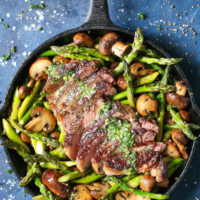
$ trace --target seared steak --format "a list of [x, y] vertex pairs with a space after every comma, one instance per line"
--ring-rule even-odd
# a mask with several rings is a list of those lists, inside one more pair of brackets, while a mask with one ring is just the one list
[[130, 106], [125, 106], [118, 102], [110, 101], [108, 96], [113, 96], [116, 92], [114, 79], [107, 68], [100, 68], [100, 62], [95, 60], [91, 61], [84, 60], [80, 62], [72, 61], [66, 64], [55, 66], [50, 66], [47, 72], [48, 78], [44, 90], [48, 93], [47, 98], [51, 109], [56, 117], [62, 132], [66, 135], [63, 144], [66, 156], [73, 160], [77, 160], [77, 168], [83, 173], [91, 165], [96, 172], [102, 174], [104, 173], [109, 176], [114, 175], [123, 175], [129, 173], [133, 170], [143, 173], [148, 172], [152, 173], [159, 181], [164, 179], [167, 171], [167, 167], [165, 163], [162, 159], [161, 152], [165, 150], [165, 145], [160, 142], [154, 142], [155, 137], [158, 132], [158, 127], [155, 121], [147, 118], [141, 118], [137, 120], [134, 110]]

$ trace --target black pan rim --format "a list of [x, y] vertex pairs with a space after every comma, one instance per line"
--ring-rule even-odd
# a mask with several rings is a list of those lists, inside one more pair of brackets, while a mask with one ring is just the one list
[[[135, 33], [131, 31], [130, 30], [119, 27], [115, 25], [95, 25], [89, 26], [89, 24], [85, 24], [80, 27], [68, 30], [60, 33], [47, 40], [36, 48], [24, 61], [19, 68], [15, 74], [12, 80], [9, 84], [0, 110], [0, 117], [2, 118], [3, 115], [6, 110], [6, 104], [9, 100], [9, 94], [11, 94], [13, 90], [13, 86], [14, 84], [17, 80], [22, 71], [27, 65], [29, 61], [37, 56], [38, 56], [38, 52], [46, 46], [51, 43], [62, 37], [67, 37], [67, 35], [82, 31], [99, 30], [109, 30], [121, 32], [125, 34], [133, 35]], [[189, 157], [185, 166], [180, 175], [178, 180], [174, 182], [174, 183], [169, 189], [166, 193], [167, 195], [171, 194], [181, 181], [186, 173], [189, 167], [194, 153], [196, 148], [197, 140], [196, 140], [192, 142], [191, 151]], [[192, 94], [192, 89], [185, 75], [179, 65], [174, 65], [175, 68], [183, 81], [184, 79], [184, 81], [188, 88], [189, 94], [191, 100], [192, 108], [194, 109], [198, 116], [200, 116], [200, 111], [197, 105], [194, 97]], [[10, 153], [8, 149], [4, 147], [4, 149], [6, 153], [8, 161], [12, 169], [20, 181], [21, 178], [16, 169], [13, 162], [11, 161], [11, 157]], [[145, 40], [145, 42], [157, 50], [166, 57], [170, 57], [170, 56], [166, 51], [149, 40]], [[27, 186], [26, 188], [29, 194], [34, 195], [36, 194], [31, 190], [31, 188]]]

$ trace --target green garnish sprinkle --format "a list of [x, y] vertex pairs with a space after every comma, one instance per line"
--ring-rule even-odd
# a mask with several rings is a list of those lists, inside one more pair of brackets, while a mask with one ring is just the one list
[[45, 7], [46, 6], [42, 3], [38, 4], [40, 5], [35, 4], [37, 5], [31, 4], [30, 5], [29, 7], [32, 9], [44, 9]]
[[9, 25], [5, 24], [4, 25], [3, 27], [6, 29], [9, 28]]
[[6, 55], [1, 57], [5, 58], [3, 59], [5, 60], [9, 60], [10, 58], [10, 54], [9, 53]]
[[0, 18], [0, 22], [4, 21], [3, 20], [3, 18]]
[[16, 53], [16, 48], [17, 47], [13, 46], [11, 48], [11, 53]]
[[37, 29], [40, 31], [42, 31], [43, 30], [43, 26], [42, 26]]
[[12, 174], [13, 171], [11, 169], [7, 169], [6, 172], [6, 173], [11, 174]]
[[158, 24], [155, 26], [159, 27], [156, 29], [161, 30], [162, 30], [162, 29], [161, 25]]
[[146, 17], [144, 13], [138, 13], [138, 18], [144, 20]]

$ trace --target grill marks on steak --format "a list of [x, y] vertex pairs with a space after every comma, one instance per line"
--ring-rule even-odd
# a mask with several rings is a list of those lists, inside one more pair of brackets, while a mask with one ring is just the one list
[[[158, 142], [154, 142], [155, 137], [158, 132], [158, 127], [155, 121], [147, 118], [141, 118], [136, 121], [135, 113], [131, 107], [122, 105], [118, 102], [113, 102], [111, 107], [102, 116], [98, 113], [104, 107], [104, 102], [108, 102], [106, 95], [113, 95], [117, 92], [114, 87], [115, 81], [107, 68], [103, 68], [99, 69], [100, 64], [97, 60], [90, 61], [84, 60], [80, 62], [73, 61], [62, 66], [55, 67], [53, 75], [49, 74], [44, 90], [48, 92], [47, 100], [48, 100], [61, 129], [66, 135], [63, 145], [64, 146], [65, 154], [71, 159], [77, 161], [77, 168], [83, 173], [91, 165], [96, 172], [100, 174], [113, 175], [124, 175], [127, 166], [127, 162], [124, 158], [123, 152], [119, 152], [120, 145], [120, 141], [107, 139], [107, 130], [102, 128], [105, 123], [105, 120], [111, 118], [117, 118], [123, 121], [126, 120], [131, 124], [132, 133], [134, 134], [136, 145], [132, 150], [136, 152], [136, 162], [137, 172], [141, 173], [150, 172], [160, 181], [166, 176], [167, 170], [166, 164], [162, 159], [161, 153], [165, 148], [165, 144]], [[73, 71], [73, 73], [65, 79], [67, 73]]]

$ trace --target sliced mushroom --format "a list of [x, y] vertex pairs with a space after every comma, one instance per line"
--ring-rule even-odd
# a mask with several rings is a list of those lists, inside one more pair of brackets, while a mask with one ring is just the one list
[[149, 95], [145, 94], [141, 95], [137, 100], [136, 104], [136, 108], [139, 114], [141, 114], [143, 116], [147, 116], [150, 112], [154, 112], [157, 111], [157, 107], [158, 107], [157, 101], [152, 99]]
[[188, 158], [187, 148], [186, 146], [188, 141], [181, 131], [178, 129], [173, 129], [172, 132], [172, 139], [179, 149], [179, 150], [181, 153], [184, 159], [187, 160]]
[[133, 193], [126, 191], [122, 192], [118, 192], [115, 197], [116, 200], [152, 200], [150, 198], [137, 195]]
[[177, 81], [175, 85], [176, 91], [177, 94], [181, 96], [186, 96], [187, 91], [187, 87], [184, 85], [183, 81]]
[[59, 197], [63, 199], [68, 199], [70, 195], [70, 189], [71, 189], [68, 185], [58, 182], [58, 177], [59, 179], [60, 175], [57, 170], [53, 169], [48, 169], [44, 171], [42, 175], [42, 183], [52, 192]]
[[181, 110], [186, 108], [189, 104], [190, 103], [190, 99], [188, 97], [184, 97], [177, 94], [173, 92], [169, 93], [167, 93], [166, 98], [166, 99], [168, 103], [169, 104], [176, 107], [176, 108]]
[[117, 56], [121, 58], [126, 54], [124, 53], [126, 53], [130, 50], [130, 46], [120, 41], [118, 41], [112, 45], [111, 52]]
[[190, 116], [189, 112], [184, 110], [180, 110], [179, 112], [183, 120], [187, 121], [185, 122], [190, 122]]
[[20, 98], [20, 99], [24, 99], [31, 91], [35, 81], [32, 79], [28, 82], [27, 86], [24, 85], [20, 86], [18, 93], [18, 94]]
[[118, 34], [114, 33], [115, 32], [112, 32], [105, 34], [100, 41], [99, 46], [99, 50], [102, 55], [107, 56], [111, 53], [111, 49], [114, 43], [115, 44], [119, 39], [119, 38]]
[[94, 183], [93, 183], [89, 185], [87, 185], [87, 187], [90, 191], [90, 193], [94, 199], [98, 199], [105, 195], [108, 188], [110, 188], [110, 184], [108, 183], [103, 183], [105, 184], [96, 182]]
[[118, 87], [122, 89], [122, 90], [126, 90], [127, 86], [127, 81], [126, 81], [124, 76], [122, 75], [120, 75], [117, 80], [117, 83]]
[[29, 69], [29, 74], [32, 79], [37, 80], [41, 80], [39, 79], [46, 80], [47, 78], [47, 74], [44, 72], [47, 70], [48, 66], [52, 64], [52, 63], [49, 59], [45, 57], [40, 57], [42, 58], [39, 58], [33, 63]]
[[75, 185], [75, 193], [74, 200], [92, 200], [92, 197], [89, 191], [85, 186], [81, 185], [77, 185], [76, 187]]
[[67, 58], [65, 58], [61, 56], [58, 55], [54, 57], [53, 62], [57, 64], [65, 64], [70, 62], [71, 60]]
[[130, 66], [131, 74], [135, 76], [139, 76], [139, 73], [140, 71], [145, 69], [145, 67], [143, 63], [139, 62], [135, 62]]
[[164, 155], [165, 155], [175, 158], [180, 158], [181, 156], [178, 149], [175, 144], [174, 144], [171, 142], [167, 142], [166, 145], [167, 143], [166, 151], [165, 149]]
[[167, 178], [161, 182], [159, 182], [155, 185], [158, 187], [159, 187], [163, 188], [168, 187], [169, 183], [169, 179]]
[[93, 47], [94, 46], [94, 42], [93, 40], [88, 34], [84, 33], [78, 33], [73, 36], [73, 40], [74, 44], [79, 45], [85, 46], [89, 48]]
[[154, 187], [156, 183], [155, 178], [151, 176], [147, 175], [146, 175], [142, 176], [142, 177], [140, 181], [140, 188], [146, 192], [150, 192]]
[[26, 123], [25, 129], [30, 130], [36, 132], [41, 132], [42, 130], [47, 133], [49, 133], [53, 131], [56, 125], [56, 121], [55, 118], [51, 112], [45, 108], [41, 107], [42, 106], [37, 106], [31, 110], [31, 115], [32, 119], [27, 125]]
[[25, 134], [26, 133], [21, 132], [20, 135], [22, 141], [26, 143], [30, 143], [31, 142], [30, 137]]

